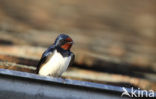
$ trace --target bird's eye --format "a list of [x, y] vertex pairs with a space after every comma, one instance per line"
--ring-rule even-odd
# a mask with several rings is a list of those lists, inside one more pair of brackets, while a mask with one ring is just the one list
[[66, 42], [65, 38], [63, 41], [64, 42]]
[[62, 39], [61, 42], [64, 43], [67, 41], [64, 39]]

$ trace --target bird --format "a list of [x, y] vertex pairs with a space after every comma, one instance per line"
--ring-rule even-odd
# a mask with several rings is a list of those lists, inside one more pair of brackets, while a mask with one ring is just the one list
[[68, 67], [68, 66], [72, 64], [75, 58], [75, 57], [74, 53], [70, 51], [71, 48], [73, 44], [73, 41], [71, 37], [66, 34], [62, 34], [58, 35], [54, 43], [46, 50], [44, 52], [42, 55], [40, 60], [37, 66], [36, 73], [42, 76], [60, 77], [61, 77], [62, 73], [66, 71]]

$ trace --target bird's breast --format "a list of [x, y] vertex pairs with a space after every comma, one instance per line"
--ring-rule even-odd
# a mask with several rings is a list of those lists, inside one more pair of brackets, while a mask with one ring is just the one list
[[70, 62], [71, 58], [71, 56], [67, 57], [63, 57], [59, 52], [56, 51], [58, 50], [55, 50], [53, 55], [49, 56], [49, 57], [45, 64], [44, 63], [39, 72], [40, 75], [49, 76], [47, 75], [52, 76], [56, 77], [61, 76], [62, 73], [65, 72]]

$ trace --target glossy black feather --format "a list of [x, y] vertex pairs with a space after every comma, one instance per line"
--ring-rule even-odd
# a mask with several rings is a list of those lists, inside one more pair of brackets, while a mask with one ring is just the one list
[[68, 50], [65, 50], [59, 47], [56, 47], [57, 51], [60, 53], [62, 53], [60, 54], [64, 57], [67, 57], [71, 55], [73, 53]]
[[69, 66], [70, 66], [74, 63], [75, 57], [75, 56], [71, 51], [71, 62], [70, 60]]
[[38, 73], [41, 66], [47, 59], [49, 55], [53, 53], [55, 49], [55, 46], [53, 45], [51, 46], [43, 53], [41, 58], [37, 66], [36, 74], [37, 73]]

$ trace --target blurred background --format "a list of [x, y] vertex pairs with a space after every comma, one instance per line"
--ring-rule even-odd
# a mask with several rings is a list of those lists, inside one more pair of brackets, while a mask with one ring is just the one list
[[74, 39], [74, 45], [71, 50], [75, 53], [76, 57], [75, 63], [69, 67], [68, 71], [63, 74], [63, 77], [73, 79], [95, 82], [114, 85], [119, 86], [134, 87], [149, 90], [156, 90], [156, 6], [155, 8], [156, 0], [150, 0], [150, 2], [147, 0], [137, 0], [133, 1], [129, 0], [98, 0], [94, 1], [86, 0], [67, 0], [63, 1], [57, 0], [1, 0], [0, 3], [0, 68], [3, 68], [33, 73], [40, 58], [44, 50], [53, 43], [56, 37], [61, 33], [65, 33], [69, 35]]

